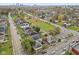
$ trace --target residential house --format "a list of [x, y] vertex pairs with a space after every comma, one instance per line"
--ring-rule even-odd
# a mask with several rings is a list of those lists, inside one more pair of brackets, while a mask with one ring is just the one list
[[48, 35], [47, 37], [47, 41], [50, 45], [51, 44], [56, 41], [55, 40], [52, 36], [53, 35]]
[[33, 47], [33, 48], [35, 51], [37, 55], [40, 51], [42, 47], [42, 43], [37, 40], [36, 39], [35, 44]]
[[5, 37], [6, 27], [4, 26], [0, 26], [0, 42], [4, 41]]
[[34, 48], [38, 48], [42, 46], [42, 43], [37, 40], [35, 42]]
[[21, 24], [21, 28], [26, 28], [31, 26], [27, 23], [21, 23], [20, 26]]
[[64, 23], [63, 27], [64, 25], [64, 27], [68, 27], [72, 25], [69, 23]]
[[19, 19], [21, 18], [17, 18], [16, 23], [17, 25], [21, 25], [19, 24], [23, 21]]
[[5, 38], [5, 35], [2, 33], [0, 33], [0, 42], [3, 42]]
[[30, 27], [26, 27], [25, 29], [24, 27], [24, 31], [26, 35], [31, 35], [32, 31]]
[[58, 23], [59, 21], [58, 20], [54, 20], [53, 23]]
[[6, 31], [6, 26], [5, 25], [1, 25], [0, 27], [0, 31], [1, 33], [5, 33]]
[[33, 40], [37, 40], [40, 39], [40, 34], [36, 33], [32, 33], [32, 36]]

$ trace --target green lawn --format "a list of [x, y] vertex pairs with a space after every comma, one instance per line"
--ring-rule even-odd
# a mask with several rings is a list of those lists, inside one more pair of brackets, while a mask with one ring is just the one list
[[75, 26], [71, 26], [67, 28], [73, 30], [74, 30], [79, 32], [79, 27]]
[[58, 25], [63, 26], [64, 23], [62, 22], [58, 22]]
[[29, 20], [25, 20], [30, 23], [31, 23], [32, 26], [36, 26], [40, 27], [41, 30], [46, 31], [53, 30], [54, 28], [55, 27], [51, 25], [42, 21], [33, 19], [27, 19]]
[[13, 18], [14, 21], [16, 21], [16, 19], [18, 16], [19, 15], [14, 15]]
[[[67, 29], [74, 30], [74, 31], [78, 31], [79, 33], [79, 27], [77, 26], [70, 26], [68, 27], [67, 28]], [[58, 22], [58, 25], [63, 26], [63, 22]]]
[[0, 43], [1, 44], [0, 47], [0, 55], [11, 55], [13, 50], [12, 49], [11, 36], [10, 31], [10, 27], [8, 25], [7, 28], [6, 35], [7, 33], [6, 37], [7, 39], [5, 40], [9, 40], [5, 43]]

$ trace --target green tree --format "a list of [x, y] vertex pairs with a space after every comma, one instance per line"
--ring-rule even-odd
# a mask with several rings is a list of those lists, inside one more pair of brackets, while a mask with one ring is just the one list
[[0, 47], [2, 47], [2, 44], [0, 42]]
[[0, 53], [2, 52], [2, 48], [1, 50], [2, 44], [0, 42]]
[[41, 31], [40, 30], [40, 27], [36, 27], [33, 29], [37, 32]]
[[60, 33], [60, 28], [59, 27], [55, 27], [54, 30], [50, 30], [49, 33], [50, 34], [53, 36], [55, 36], [55, 35]]
[[54, 29], [56, 34], [59, 34], [60, 33], [60, 29], [61, 28], [57, 27]]
[[52, 36], [56, 36], [55, 35], [60, 33], [60, 28], [59, 27], [55, 27], [54, 30], [50, 30], [49, 32]]
[[61, 39], [58, 39], [58, 42], [61, 42]]
[[50, 30], [49, 33], [50, 35], [55, 36], [56, 35], [54, 30]]
[[64, 19], [64, 15], [59, 15], [58, 18], [59, 22], [60, 22]]
[[28, 40], [24, 40], [22, 43], [24, 47], [28, 53], [31, 53], [31, 49], [32, 51], [31, 47], [32, 48]]
[[52, 18], [55, 20], [58, 20], [58, 14], [54, 15], [53, 16]]
[[49, 21], [52, 22], [54, 20], [50, 19]]
[[28, 54], [31, 54], [33, 51], [32, 46], [34, 45], [34, 41], [30, 38], [26, 38], [28, 39], [23, 39], [22, 43]]

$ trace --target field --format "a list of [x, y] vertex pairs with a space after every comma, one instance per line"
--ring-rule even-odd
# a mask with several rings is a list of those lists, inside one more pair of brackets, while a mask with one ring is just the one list
[[46, 31], [53, 30], [54, 28], [55, 27], [51, 25], [40, 20], [32, 19], [26, 19], [27, 22], [31, 23], [32, 26], [36, 26], [40, 27], [41, 30]]
[[79, 27], [75, 26], [71, 26], [67, 28], [73, 30], [74, 30], [79, 32]]

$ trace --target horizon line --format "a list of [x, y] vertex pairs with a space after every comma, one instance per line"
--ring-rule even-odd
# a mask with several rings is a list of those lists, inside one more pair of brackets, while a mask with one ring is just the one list
[[31, 6], [35, 5], [39, 6], [40, 4], [40, 6], [45, 5], [79, 5], [79, 3], [0, 3], [0, 5], [3, 5], [1, 6], [6, 5], [30, 5], [28, 6], [32, 5]]

